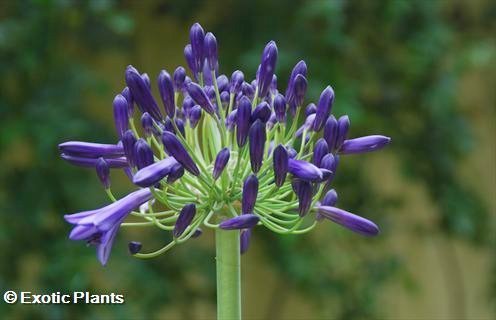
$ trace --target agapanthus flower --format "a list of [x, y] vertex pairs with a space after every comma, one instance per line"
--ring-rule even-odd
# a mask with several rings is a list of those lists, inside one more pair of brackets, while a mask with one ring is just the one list
[[[98, 256], [102, 264], [106, 263], [117, 231], [130, 214], [142, 222], [126, 221], [124, 226], [155, 226], [170, 233], [172, 241], [152, 253], [146, 244], [135, 241], [128, 244], [131, 255], [144, 258], [153, 257], [202, 233], [201, 227], [213, 228], [220, 232], [233, 232], [240, 237], [240, 251], [245, 253], [258, 228], [265, 227], [279, 234], [300, 234], [312, 230], [319, 221], [330, 220], [350, 230], [366, 236], [376, 235], [380, 230], [373, 222], [336, 207], [337, 193], [333, 187], [340, 159], [346, 155], [378, 150], [390, 143], [391, 139], [381, 134], [355, 138], [347, 115], [334, 116], [335, 92], [330, 85], [324, 84], [318, 101], [307, 101], [311, 76], [303, 59], [294, 66], [286, 88], [279, 88], [276, 73], [278, 49], [273, 40], [264, 47], [255, 79], [246, 79], [244, 71], [236, 70], [229, 77], [220, 72], [218, 57], [219, 48], [216, 37], [195, 22], [190, 31], [190, 42], [184, 47], [184, 54], [190, 73], [178, 66], [172, 76], [164, 70], [159, 71], [154, 84], [146, 73], [141, 73], [132, 65], [124, 69], [123, 90], [115, 96], [112, 104], [117, 140], [101, 144], [76, 141], [66, 142], [59, 145], [62, 158], [75, 165], [94, 168], [106, 192], [113, 203], [100, 209], [65, 216], [66, 220], [75, 225], [69, 238], [97, 245]], [[123, 168], [136, 191], [116, 201], [111, 191], [110, 176], [114, 168]], [[159, 100], [152, 95], [154, 87], [158, 88]], [[141, 205], [142, 211], [132, 211]], [[161, 101], [163, 108], [156, 102]]]

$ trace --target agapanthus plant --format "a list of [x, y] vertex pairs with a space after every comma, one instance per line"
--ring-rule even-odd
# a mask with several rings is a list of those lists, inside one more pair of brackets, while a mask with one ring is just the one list
[[[155, 251], [135, 241], [129, 243], [129, 252], [138, 259], [155, 257], [180, 244], [201, 234], [201, 228], [215, 228], [216, 237], [218, 289], [218, 317], [224, 319], [240, 318], [240, 253], [245, 253], [257, 228], [263, 227], [280, 234], [302, 234], [310, 231], [321, 221], [329, 220], [361, 235], [374, 236], [380, 231], [373, 222], [337, 207], [338, 194], [331, 186], [342, 155], [370, 152], [382, 148], [390, 142], [390, 138], [379, 135], [349, 138], [350, 119], [346, 116], [337, 118], [331, 114], [336, 95], [330, 85], [324, 88], [316, 104], [310, 103], [304, 108], [307, 88], [307, 67], [304, 61], [298, 62], [292, 71], [284, 95], [279, 90], [275, 73], [278, 51], [275, 41], [270, 41], [264, 48], [255, 80], [247, 82], [241, 70], [234, 71], [231, 77], [219, 73], [217, 42], [213, 33], [206, 33], [197, 22], [190, 29], [190, 43], [185, 46], [184, 53], [192, 78], [180, 66], [171, 74], [164, 70], [158, 74], [157, 83], [163, 109], [153, 95], [149, 76], [128, 65], [125, 71], [125, 88], [113, 100], [113, 111], [118, 140], [114, 145], [73, 141], [60, 144], [61, 157], [74, 165], [94, 168], [112, 204], [99, 209], [66, 215], [65, 220], [74, 225], [69, 237], [73, 240], [82, 240], [97, 247], [97, 257], [103, 265], [107, 263], [115, 237], [120, 227], [146, 226], [158, 228], [171, 233], [171, 241]], [[137, 190], [117, 201], [111, 192], [110, 171], [122, 168]], [[144, 221], [124, 222], [128, 216], [133, 216]]]

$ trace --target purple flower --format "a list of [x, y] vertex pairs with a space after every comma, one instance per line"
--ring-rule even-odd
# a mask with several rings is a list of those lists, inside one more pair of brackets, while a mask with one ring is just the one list
[[171, 184], [176, 181], [184, 175], [184, 168], [180, 163], [176, 163], [178, 164], [173, 165], [171, 169], [169, 174], [167, 176], [167, 183], [170, 184]]
[[121, 199], [109, 205], [99, 209], [88, 211], [78, 213], [64, 216], [65, 220], [71, 224], [75, 225], [68, 237], [72, 240], [84, 240], [89, 243], [97, 246], [97, 256], [103, 266], [107, 263], [113, 242], [120, 225], [131, 211], [152, 198], [150, 190], [146, 189], [142, 189], [132, 193]]
[[270, 87], [271, 83], [275, 70], [277, 59], [278, 52], [276, 44], [274, 41], [270, 41], [266, 46], [263, 51], [261, 59], [260, 72], [257, 78], [258, 86], [258, 91], [259, 97], [265, 97], [267, 94]]
[[385, 146], [391, 142], [391, 138], [385, 136], [379, 135], [369, 135], [371, 136], [366, 136], [358, 138], [346, 140], [343, 143], [343, 144], [339, 150], [339, 153], [344, 154], [349, 154], [362, 153], [369, 152], [381, 149]]
[[142, 115], [141, 120], [141, 124], [145, 134], [147, 137], [151, 136], [154, 131], [153, 121], [154, 123], [154, 121], [152, 117], [146, 112]]
[[133, 167], [136, 163], [134, 146], [137, 140], [134, 134], [131, 130], [127, 130], [124, 134], [122, 139], [122, 143], [126, 157], [130, 166]]
[[379, 228], [373, 222], [349, 212], [332, 206], [318, 206], [317, 209], [319, 214], [328, 219], [349, 229], [354, 232], [361, 234], [365, 236], [376, 236], [379, 232]]
[[336, 119], [332, 114], [327, 120], [325, 124], [324, 129], [323, 136], [327, 143], [330, 151], [334, 152], [336, 148], [338, 132], [338, 123]]
[[273, 105], [277, 121], [280, 123], [284, 123], [286, 120], [286, 100], [283, 95], [279, 94], [278, 93], [274, 99]]
[[196, 105], [191, 108], [189, 115], [190, 126], [194, 129], [197, 125], [202, 115], [202, 109], [200, 106]]
[[176, 92], [180, 92], [184, 88], [186, 76], [186, 70], [181, 66], [180, 66], [176, 68], [173, 75], [173, 80], [174, 88]]
[[251, 104], [249, 99], [243, 96], [239, 102], [238, 110], [236, 115], [237, 119], [237, 143], [240, 148], [244, 146], [246, 142], [250, 127], [251, 108]]
[[321, 202], [321, 205], [324, 206], [333, 206], [337, 203], [338, 197], [337, 192], [333, 189], [332, 189], [328, 191]]
[[223, 74], [217, 77], [217, 83], [218, 89], [220, 93], [226, 92], [228, 95], [229, 87], [229, 80], [227, 76]]
[[308, 104], [305, 110], [305, 116], [307, 117], [311, 114], [315, 114], [317, 109], [315, 104], [313, 103], [309, 103], [311, 104]]
[[242, 94], [250, 99], [253, 99], [254, 97], [255, 91], [254, 87], [250, 84], [246, 82], [243, 82], [241, 90]]
[[183, 112], [187, 118], [188, 116], [189, 118], [189, 114], [192, 107], [195, 106], [195, 102], [193, 100], [190, 96], [186, 96], [183, 101]]
[[155, 120], [159, 121], [162, 119], [162, 115], [158, 106], [152, 95], [151, 90], [137, 70], [133, 66], [128, 66], [125, 73], [126, 79], [126, 83], [130, 90], [132, 94], [133, 98], [142, 112], [148, 112]]
[[210, 71], [215, 71], [218, 67], [218, 62], [217, 41], [214, 35], [210, 32], [208, 32], [205, 36], [204, 43], [206, 58]]
[[122, 90], [121, 95], [126, 99], [127, 103], [128, 111], [128, 116], [131, 117], [133, 116], [134, 106], [134, 100], [132, 96], [131, 92], [128, 87], [126, 87]]
[[337, 169], [337, 167], [339, 163], [339, 156], [338, 156], [330, 153], [326, 155], [321, 159], [320, 168], [322, 168], [330, 171], [333, 173], [327, 178], [330, 182], [333, 179]]
[[205, 35], [203, 29], [199, 23], [195, 23], [190, 30], [190, 39], [192, 54], [194, 61], [196, 72], [200, 72], [202, 69], [205, 56], [204, 45], [204, 41]]
[[244, 75], [241, 71], [237, 70], [235, 71], [234, 71], [231, 77], [230, 88], [230, 93], [236, 94], [240, 92], [242, 85], [244, 81]]
[[211, 115], [214, 115], [215, 111], [215, 110], [209, 98], [203, 89], [197, 84], [193, 82], [191, 82], [186, 85], [188, 93], [196, 104], [200, 105], [205, 111]]
[[186, 45], [184, 49], [184, 53], [185, 59], [188, 65], [188, 66], [196, 78], [196, 76], [201, 69], [197, 68], [194, 56], [193, 57], [192, 47], [189, 43], [188, 45]]
[[180, 212], [178, 219], [176, 221], [175, 226], [173, 232], [173, 236], [176, 238], [180, 237], [191, 223], [196, 213], [196, 208], [195, 204], [188, 204], [184, 206]]
[[288, 153], [283, 145], [279, 145], [274, 149], [273, 162], [275, 179], [275, 183], [277, 187], [281, 187], [284, 183], [288, 170], [288, 166], [289, 158]]
[[314, 148], [313, 155], [313, 164], [318, 167], [321, 167], [321, 161], [324, 156], [329, 153], [329, 149], [327, 144], [326, 141], [322, 138], [320, 138], [316, 143]]
[[338, 119], [338, 127], [337, 132], [336, 143], [335, 148], [338, 149], [340, 148], [347, 136], [350, 124], [349, 118], [346, 114]]
[[318, 102], [315, 120], [313, 126], [314, 131], [320, 131], [327, 120], [331, 111], [334, 98], [334, 91], [329, 85], [322, 93]]
[[96, 171], [98, 177], [105, 189], [109, 189], [110, 187], [110, 169], [109, 165], [105, 159], [101, 157], [97, 159], [95, 167]]
[[252, 230], [250, 229], [242, 229], [240, 232], [240, 253], [243, 254], [248, 250], [250, 243], [251, 236]]
[[151, 148], [145, 140], [140, 138], [135, 144], [135, 148], [134, 152], [136, 163], [136, 165], [138, 169], [139, 170], [150, 165], [154, 163], [154, 157], [153, 152]]
[[[76, 166], [89, 167], [95, 167], [98, 161], [98, 158], [89, 158], [81, 156], [77, 156], [69, 155], [62, 153], [61, 158]], [[121, 157], [117, 158], [104, 158], [108, 165], [112, 168], [123, 168], [128, 167], [128, 163], [126, 157]]]
[[305, 61], [301, 60], [295, 65], [295, 66], [292, 71], [288, 82], [288, 88], [287, 86], [285, 97], [286, 95], [286, 99], [292, 99], [291, 94], [293, 93], [294, 81], [297, 75], [301, 75], [305, 77], [306, 77], [307, 73], [307, 67]]
[[178, 163], [174, 157], [169, 157], [145, 167], [137, 172], [133, 177], [133, 183], [144, 188], [154, 185], [157, 183], [170, 173], [173, 167]]
[[129, 118], [128, 103], [125, 97], [119, 94], [114, 98], [113, 104], [113, 108], [114, 118], [115, 125], [119, 139], [121, 139], [124, 133], [124, 132], [128, 130], [129, 122]]
[[304, 100], [307, 88], [307, 81], [306, 79], [303, 75], [299, 74], [295, 77], [293, 85], [293, 91], [291, 95], [290, 93], [290, 98], [288, 101], [288, 105], [289, 103], [292, 108], [298, 107], [296, 106], [301, 106]]
[[128, 243], [128, 247], [129, 253], [133, 255], [138, 253], [140, 252], [142, 248], [142, 244], [140, 242], [134, 241], [132, 241]]
[[244, 182], [242, 194], [242, 214], [248, 214], [253, 213], [258, 193], [259, 182], [256, 176], [252, 174], [252, 175], [248, 176]]
[[228, 131], [232, 131], [234, 128], [237, 122], [237, 115], [238, 109], [236, 109], [231, 112], [230, 112], [225, 121], [226, 127]]
[[174, 88], [172, 80], [169, 74], [166, 70], [162, 70], [159, 74], [158, 79], [158, 85], [159, 91], [166, 113], [169, 118], [173, 119], [175, 114], [174, 93]]
[[177, 160], [187, 170], [194, 175], [197, 176], [200, 174], [200, 171], [187, 151], [175, 135], [169, 132], [165, 131], [162, 136], [162, 141], [167, 152]]
[[218, 179], [221, 174], [226, 166], [229, 160], [230, 156], [230, 151], [228, 148], [224, 148], [217, 154], [214, 165], [213, 174], [214, 180]]
[[260, 220], [258, 216], [254, 214], [245, 214], [226, 220], [222, 221], [219, 225], [220, 229], [228, 230], [245, 229], [254, 227], [259, 221]]
[[301, 217], [305, 216], [310, 208], [312, 201], [312, 184], [308, 181], [301, 180], [295, 179], [293, 182], [293, 188], [296, 192], [299, 202], [298, 212]]
[[289, 159], [288, 164], [288, 171], [296, 177], [306, 181], [319, 182], [322, 178], [322, 172], [319, 168], [312, 164], [303, 160]]
[[222, 105], [223, 108], [226, 108], [229, 103], [230, 99], [230, 95], [228, 91], [224, 91], [220, 93], [220, 98]]
[[118, 157], [124, 155], [124, 150], [122, 145], [91, 143], [87, 142], [75, 141], [71, 141], [62, 143], [58, 145], [59, 150], [66, 155], [76, 156], [89, 158], [110, 157]]
[[271, 115], [271, 110], [269, 104], [264, 101], [258, 105], [252, 112], [251, 121], [254, 122], [258, 119], [260, 119], [262, 123], [266, 123], [269, 119]]
[[261, 120], [257, 119], [253, 124], [250, 129], [249, 134], [249, 147], [251, 168], [254, 173], [258, 173], [262, 165], [263, 155], [265, 146], [266, 138], [266, 133], [265, 124]]

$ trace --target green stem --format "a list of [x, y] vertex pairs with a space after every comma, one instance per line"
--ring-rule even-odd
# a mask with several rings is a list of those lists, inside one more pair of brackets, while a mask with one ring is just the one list
[[217, 320], [232, 320], [241, 319], [241, 294], [240, 271], [240, 232], [236, 230], [229, 231], [218, 228], [215, 233], [216, 239], [216, 257], [217, 279]]

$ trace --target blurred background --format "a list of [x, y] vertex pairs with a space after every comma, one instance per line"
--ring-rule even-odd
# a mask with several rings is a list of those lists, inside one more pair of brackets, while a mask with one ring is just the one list
[[[269, 1], [265, 0], [243, 1], [132, 1], [5, 0], [0, 2], [0, 292], [10, 289], [40, 293], [83, 291], [124, 294], [127, 303], [115, 306], [75, 305], [19, 306], [0, 303], [0, 314], [3, 319], [207, 319], [215, 318], [215, 268], [213, 235], [210, 231], [154, 260], [137, 260], [127, 255], [127, 241], [136, 240], [153, 249], [162, 245], [169, 236], [156, 230], [120, 230], [109, 264], [103, 268], [96, 259], [94, 249], [66, 239], [70, 228], [61, 215], [99, 207], [108, 202], [93, 171], [71, 166], [58, 157], [57, 144], [70, 139], [112, 143], [117, 142], [112, 119], [112, 99], [124, 86], [124, 68], [131, 63], [154, 79], [162, 68], [172, 72], [178, 64], [186, 66], [182, 54], [191, 24], [197, 21], [216, 35], [219, 43], [220, 71], [229, 75], [238, 68], [253, 79], [263, 46], [270, 40], [276, 40], [279, 48], [278, 74], [280, 90], [284, 91], [290, 70], [297, 61], [304, 58], [309, 68], [307, 101], [315, 101], [324, 87], [330, 84], [336, 90], [335, 115], [349, 114], [352, 122], [351, 135], [382, 134], [393, 137], [393, 143], [381, 152], [344, 158], [335, 182], [342, 207], [372, 219], [382, 228], [381, 236], [368, 240], [330, 223], [323, 223], [312, 233], [300, 236], [277, 236], [257, 227], [249, 253], [242, 257], [244, 318], [250, 319], [494, 319], [496, 315], [496, 139], [496, 18], [495, 1], [398, 1]], [[115, 193], [121, 196], [133, 188], [123, 175], [112, 176]]]

